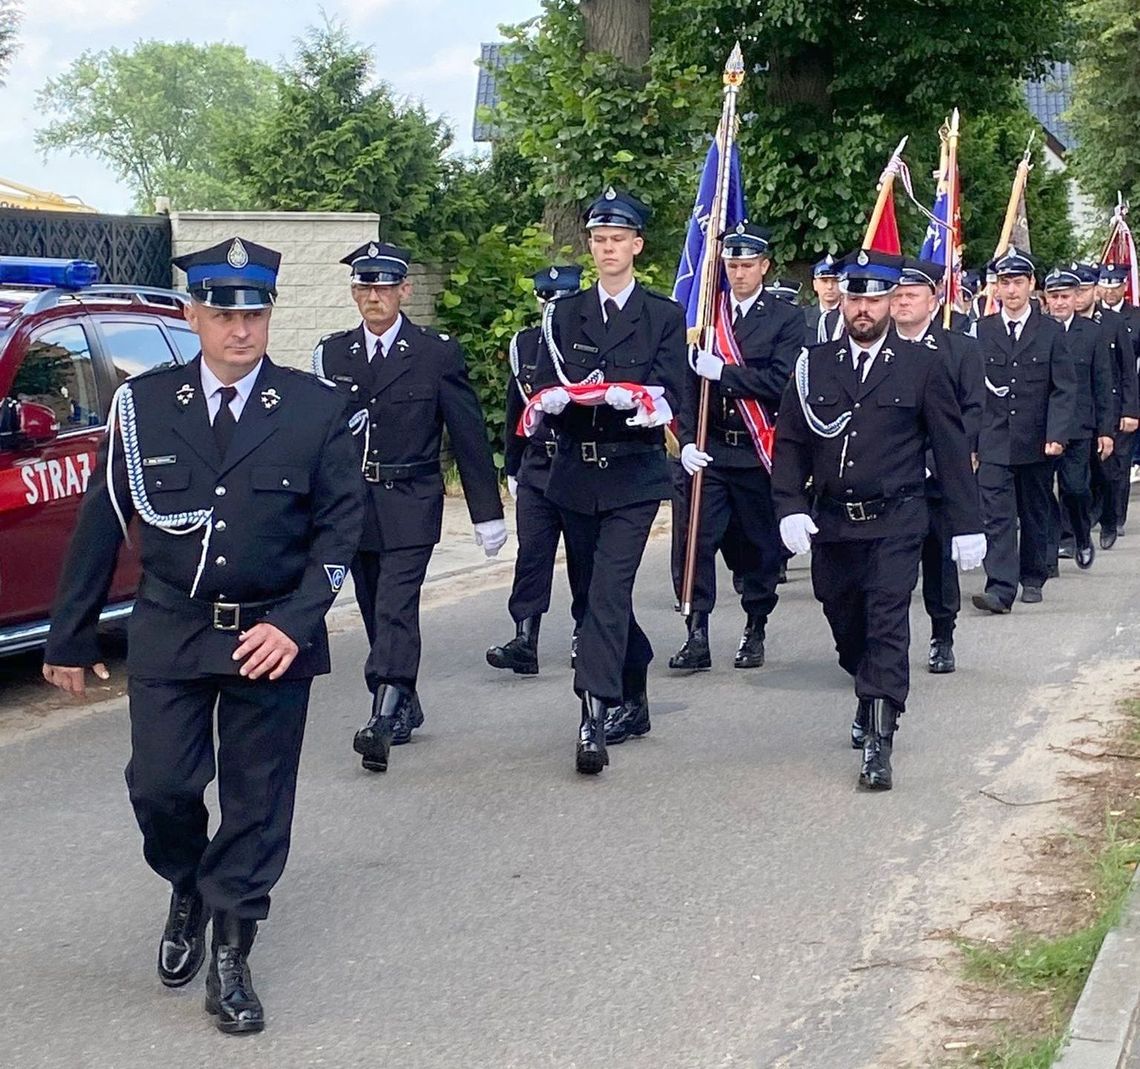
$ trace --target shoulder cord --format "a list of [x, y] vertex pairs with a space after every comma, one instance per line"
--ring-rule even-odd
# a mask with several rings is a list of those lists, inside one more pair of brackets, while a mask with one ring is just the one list
[[517, 346], [518, 332], [511, 339], [509, 347], [509, 364], [511, 371], [514, 384], [523, 402], [524, 406], [528, 403], [529, 399], [525, 391], [519, 381], [518, 376], [521, 369], [521, 361]]
[[312, 369], [313, 373], [320, 377], [324, 378], [323, 357], [323, 341], [318, 343], [312, 354]]
[[547, 347], [557, 376], [563, 386], [580, 385], [585, 384], [596, 385], [605, 381], [604, 372], [599, 368], [595, 368], [583, 379], [579, 383], [575, 383], [567, 377], [563, 369], [564, 360], [553, 336], [553, 326], [554, 310], [557, 303], [556, 299], [548, 302], [544, 308], [541, 328], [543, 340]]
[[363, 432], [364, 436], [364, 445], [361, 469], [363, 471], [367, 463], [370, 450], [370, 437], [371, 419], [367, 409], [361, 409], [350, 417], [348, 425], [353, 437]]
[[1000, 398], [1004, 398], [1009, 395], [1010, 390], [1009, 386], [1004, 386], [998, 387], [993, 384], [987, 375], [985, 381], [986, 388], [996, 396]]
[[797, 393], [804, 416], [810, 429], [818, 436], [828, 439], [836, 438], [843, 433], [851, 419], [853, 414], [851, 410], [841, 413], [832, 423], [826, 423], [816, 416], [808, 403], [809, 387], [808, 356], [807, 350], [803, 349], [797, 359], [795, 370]]
[[127, 483], [134, 508], [142, 521], [175, 536], [187, 535], [203, 528], [202, 551], [190, 593], [194, 597], [205, 566], [213, 528], [213, 508], [164, 515], [157, 512], [150, 502], [146, 491], [141, 454], [138, 441], [137, 422], [132, 390], [128, 381], [118, 389], [112, 400], [109, 418], [108, 435], [107, 483], [110, 500], [126, 541], [130, 545], [124, 513], [116, 496], [114, 474], [114, 450], [117, 430], [122, 440]]

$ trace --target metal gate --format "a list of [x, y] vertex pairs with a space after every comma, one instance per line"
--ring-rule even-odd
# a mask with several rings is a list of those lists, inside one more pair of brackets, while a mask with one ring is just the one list
[[77, 258], [96, 261], [102, 269], [104, 282], [165, 287], [171, 287], [171, 226], [168, 216], [128, 216], [13, 209], [0, 209], [0, 255]]

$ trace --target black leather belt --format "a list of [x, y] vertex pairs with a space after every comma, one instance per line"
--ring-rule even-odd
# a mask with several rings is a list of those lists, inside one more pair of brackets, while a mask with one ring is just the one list
[[382, 464], [378, 462], [365, 462], [362, 469], [365, 480], [370, 483], [392, 483], [398, 481], [405, 481], [422, 476], [438, 474], [441, 468], [437, 460], [403, 464]]
[[174, 586], [149, 574], [143, 576], [139, 589], [139, 599], [182, 614], [189, 613], [208, 622], [215, 630], [234, 633], [246, 630], [266, 617], [272, 609], [283, 602], [284, 598], [264, 601], [246, 602], [211, 602], [191, 597]]
[[893, 507], [906, 501], [912, 500], [920, 495], [910, 491], [905, 491], [896, 495], [879, 497], [860, 501], [843, 501], [828, 497], [819, 497], [819, 504], [828, 511], [844, 515], [851, 522], [859, 523], [871, 521], [881, 518]]
[[718, 427], [712, 427], [709, 432], [725, 444], [734, 447], [753, 447], [753, 441], [750, 434], [747, 430], [734, 430]]
[[599, 468], [606, 468], [610, 459], [621, 456], [664, 452], [661, 445], [646, 442], [626, 441], [599, 442], [595, 441], [581, 442], [570, 439], [559, 439], [557, 447], [559, 451], [576, 457], [584, 463], [596, 463]]
[[544, 452], [547, 458], [553, 458], [557, 451], [557, 444], [554, 440], [536, 441], [532, 439], [529, 444], [531, 448], [538, 452]]

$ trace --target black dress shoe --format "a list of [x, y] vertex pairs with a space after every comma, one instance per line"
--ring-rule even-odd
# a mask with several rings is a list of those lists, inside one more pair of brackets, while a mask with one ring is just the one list
[[1058, 555], [1058, 559], [1074, 559], [1075, 555], [1074, 547], [1068, 544], [1059, 546]]
[[1028, 604], [1036, 604], [1043, 601], [1042, 587], [1022, 585], [1021, 602]]
[[987, 611], [994, 614], [1005, 614], [1011, 612], [1011, 606], [1007, 605], [999, 599], [995, 594], [987, 593], [973, 595], [971, 600], [973, 605], [980, 610]]
[[1102, 550], [1109, 550], [1114, 546], [1118, 536], [1118, 530], [1106, 529], [1102, 527], [1099, 537], [1099, 545]]
[[403, 745], [410, 742], [413, 730], [422, 726], [424, 722], [424, 715], [417, 692], [413, 691], [409, 692], [401, 689], [404, 696], [397, 708], [393, 724], [392, 745]]
[[956, 664], [952, 640], [947, 639], [931, 638], [928, 660], [928, 671], [934, 674], [944, 674], [953, 673], [956, 668]]
[[534, 615], [516, 623], [516, 636], [505, 644], [489, 648], [486, 652], [486, 660], [492, 667], [511, 670], [516, 674], [531, 675], [539, 673], [538, 651], [538, 641], [541, 619], [541, 615]]
[[225, 1034], [244, 1034], [260, 1032], [264, 1029], [264, 1013], [262, 1005], [253, 987], [248, 960], [256, 932], [256, 922], [219, 913], [214, 916], [211, 965], [207, 975], [205, 1006], [206, 1012], [217, 1017], [217, 1028]]
[[670, 669], [693, 672], [711, 669], [711, 657], [708, 634], [708, 612], [693, 611], [687, 619], [688, 637], [679, 651], [670, 658], [668, 665]]
[[1059, 567], [1059, 562], [1055, 559], [1048, 564], [1047, 567], [1046, 577], [1053, 579], [1059, 578], [1060, 574]]
[[863, 760], [859, 778], [859, 786], [867, 790], [884, 791], [892, 790], [893, 774], [891, 764], [893, 736], [897, 726], [898, 711], [891, 702], [885, 699], [876, 699], [871, 702], [870, 727], [863, 745]]
[[607, 745], [617, 745], [632, 737], [641, 737], [648, 733], [651, 729], [647, 696], [644, 692], [639, 695], [625, 698], [621, 705], [608, 707], [605, 725], [605, 741]]
[[[576, 769], [580, 774], [595, 775], [600, 773], [609, 762], [605, 738], [605, 726], [609, 711], [606, 703], [601, 699], [587, 693], [582, 696], [581, 722], [576, 750]], [[621, 706], [612, 706], [619, 710]]]
[[1091, 542], [1087, 546], [1078, 548], [1076, 551], [1075, 558], [1078, 568], [1085, 569], [1090, 568], [1095, 558], [1095, 550]]
[[766, 617], [749, 614], [734, 660], [734, 668], [741, 669], [757, 668], [763, 666], [765, 661], [765, 650], [764, 641], [765, 637]]
[[363, 768], [370, 771], [383, 772], [387, 770], [394, 729], [396, 711], [401, 699], [400, 689], [390, 684], [382, 684], [374, 696], [371, 715], [367, 724], [356, 733], [353, 744], [355, 752], [361, 755]]
[[197, 975], [205, 959], [205, 943], [204, 936], [207, 919], [202, 899], [197, 892], [185, 893], [174, 891], [171, 898], [167, 920], [159, 947], [157, 970], [160, 981], [167, 987], [174, 988], [186, 985]]
[[870, 726], [871, 700], [867, 699], [858, 699], [856, 714], [851, 726], [850, 736], [851, 748], [857, 750], [862, 749]]

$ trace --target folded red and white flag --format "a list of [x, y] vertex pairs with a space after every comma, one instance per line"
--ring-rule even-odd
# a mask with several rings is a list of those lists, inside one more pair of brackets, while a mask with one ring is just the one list
[[607, 392], [614, 386], [628, 391], [637, 405], [636, 412], [626, 421], [628, 425], [646, 427], [664, 425], [672, 418], [672, 413], [664, 395], [664, 387], [627, 382], [602, 382], [597, 383], [578, 383], [565, 386], [552, 386], [539, 391], [530, 398], [520, 418], [516, 433], [528, 437], [535, 433], [544, 414], [541, 406], [542, 398], [552, 390], [563, 390], [570, 395], [571, 403], [587, 406], [605, 405]]

